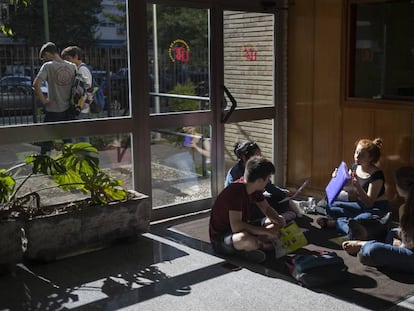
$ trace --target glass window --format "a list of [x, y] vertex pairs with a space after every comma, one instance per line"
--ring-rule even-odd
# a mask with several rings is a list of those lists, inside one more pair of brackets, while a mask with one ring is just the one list
[[[26, 157], [40, 153], [41, 149], [41, 142], [36, 143], [19, 143], [7, 145], [0, 145], [0, 153], [2, 156], [0, 169], [16, 168], [10, 171], [16, 181], [17, 197], [21, 197], [32, 192], [36, 192], [40, 197], [40, 205], [44, 206], [82, 199], [89, 196], [89, 194], [85, 194], [80, 191], [66, 191], [56, 186], [53, 180], [50, 176], [45, 176], [39, 173], [26, 180], [32, 169], [31, 165], [18, 166], [24, 162]], [[126, 189], [132, 189], [132, 172], [130, 138], [130, 134], [124, 132], [123, 134], [105, 135], [88, 137], [91, 144], [98, 149], [99, 167], [106, 173], [122, 182], [122, 186]], [[53, 140], [51, 151], [47, 153], [53, 158], [59, 155], [63, 142], [62, 140]], [[81, 142], [86, 137], [78, 138], [70, 139], [72, 143]]]
[[372, 3], [357, 3], [351, 4], [351, 29], [349, 81], [349, 96], [366, 98], [381, 99], [414, 100], [414, 5], [412, 1], [405, 0], [403, 1], [395, 1]]
[[155, 207], [192, 201], [211, 197], [210, 156], [210, 147], [211, 143], [210, 126], [185, 126], [187, 127], [154, 130], [152, 134], [151, 157], [152, 181], [152, 189], [153, 207]]
[[[191, 8], [173, 7], [162, 5], [148, 4], [148, 11], [148, 49], [149, 61], [148, 71], [152, 99], [150, 105], [151, 114], [187, 111], [210, 110], [209, 97], [209, 53], [208, 10]], [[190, 100], [182, 100], [183, 96]]]

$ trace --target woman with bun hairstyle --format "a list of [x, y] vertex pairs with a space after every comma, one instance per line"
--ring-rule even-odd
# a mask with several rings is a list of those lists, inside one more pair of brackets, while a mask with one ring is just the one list
[[383, 171], [377, 165], [381, 156], [382, 138], [375, 138], [374, 140], [366, 139], [361, 139], [356, 142], [354, 153], [354, 163], [350, 169], [351, 177], [349, 182], [344, 186], [343, 190], [347, 193], [348, 201], [341, 201], [337, 200], [326, 207], [326, 213], [328, 217], [322, 217], [317, 220], [318, 224], [322, 227], [336, 227], [341, 233], [349, 234], [349, 228], [348, 223], [350, 219], [368, 219], [375, 215], [382, 217], [386, 215], [390, 210], [389, 203], [385, 198], [385, 179]]

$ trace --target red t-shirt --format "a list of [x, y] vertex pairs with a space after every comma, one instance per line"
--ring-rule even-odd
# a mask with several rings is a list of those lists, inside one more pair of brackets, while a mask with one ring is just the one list
[[215, 241], [219, 235], [232, 232], [230, 224], [229, 215], [230, 210], [242, 212], [242, 221], [247, 222], [251, 220], [252, 210], [255, 202], [260, 202], [264, 200], [264, 197], [262, 191], [257, 191], [249, 195], [246, 190], [246, 184], [238, 182], [234, 182], [226, 187], [218, 196], [212, 208], [210, 217], [209, 232], [211, 241]]

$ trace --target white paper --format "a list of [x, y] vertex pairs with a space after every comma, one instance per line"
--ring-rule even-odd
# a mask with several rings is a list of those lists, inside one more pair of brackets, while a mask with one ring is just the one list
[[306, 179], [302, 185], [301, 185], [293, 195], [285, 197], [285, 198], [278, 202], [278, 203], [282, 203], [290, 200], [293, 199], [299, 195], [300, 193], [309, 182], [308, 178], [307, 181]]

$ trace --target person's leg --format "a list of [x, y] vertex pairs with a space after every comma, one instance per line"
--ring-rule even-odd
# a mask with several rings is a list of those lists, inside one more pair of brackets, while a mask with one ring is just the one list
[[373, 208], [366, 211], [371, 212], [372, 215], [376, 215], [382, 217], [386, 215], [387, 213], [391, 211], [391, 209], [390, 204], [388, 200], [381, 200], [375, 202]]
[[[59, 117], [58, 113], [45, 111], [44, 123], [56, 122], [59, 121]], [[41, 147], [41, 149], [40, 153], [43, 155], [44, 155], [52, 150], [52, 141], [44, 141], [40, 143]]]
[[348, 223], [348, 219], [353, 217], [357, 215], [363, 211], [363, 206], [358, 202], [334, 201], [332, 205], [328, 205], [326, 208], [326, 212], [328, 217], [327, 219], [322, 218], [318, 219], [318, 223], [322, 227], [335, 227], [340, 233], [348, 234], [349, 230]]
[[336, 219], [336, 227], [337, 231], [341, 233], [348, 234], [349, 230], [349, 226], [348, 223], [349, 221], [347, 217], [340, 217]]
[[332, 205], [328, 205], [326, 211], [328, 216], [329, 216], [335, 219], [338, 218], [343, 217], [352, 218], [357, 215], [361, 213], [364, 209], [364, 207], [361, 203], [357, 202], [349, 202], [335, 201]]
[[388, 233], [386, 237], [385, 242], [386, 244], [390, 244], [392, 245], [394, 241], [394, 238], [398, 238], [398, 233], [399, 229], [397, 228], [392, 228]]
[[364, 212], [360, 214], [349, 220], [349, 233], [351, 239], [368, 240], [375, 240], [385, 242], [389, 230], [391, 218], [389, 213], [385, 216], [381, 217], [382, 213], [369, 209]]
[[347, 240], [342, 243], [342, 247], [349, 255], [356, 256], [359, 252], [362, 247], [367, 243], [367, 241], [353, 240]]
[[222, 235], [216, 239], [218, 240], [212, 242], [212, 246], [214, 251], [219, 254], [228, 255], [234, 254], [236, 253], [236, 249], [234, 247], [232, 238], [233, 234], [231, 233], [227, 233]]
[[395, 246], [375, 241], [369, 241], [362, 246], [358, 256], [361, 263], [365, 265], [377, 267], [383, 267], [404, 272], [414, 273], [414, 255], [414, 251], [404, 247]]
[[[89, 113], [83, 113], [81, 112], [78, 117], [78, 119], [89, 119]], [[86, 136], [85, 137], [81, 137], [77, 140], [80, 142], [88, 142], [88, 143], [90, 142], [90, 138]]]
[[251, 261], [258, 263], [262, 262], [266, 260], [266, 254], [262, 251], [258, 249], [260, 244], [258, 242], [254, 237], [248, 234], [242, 232], [234, 234], [230, 233], [222, 235], [218, 240], [212, 243], [214, 251], [219, 254], [228, 255], [237, 255]]

